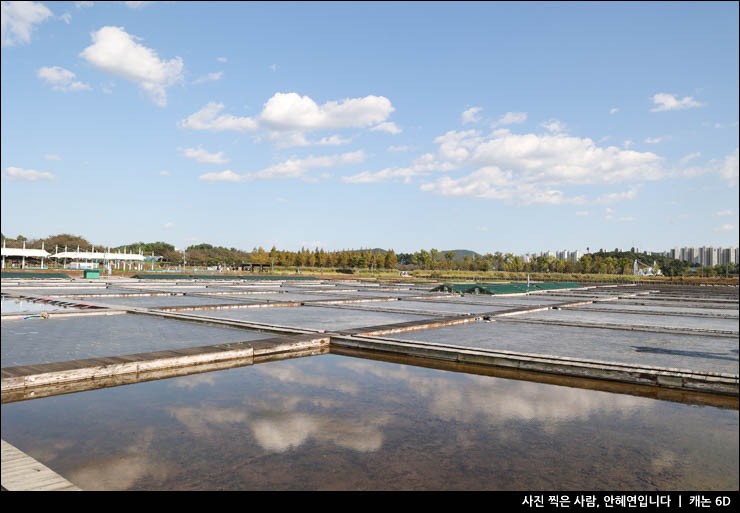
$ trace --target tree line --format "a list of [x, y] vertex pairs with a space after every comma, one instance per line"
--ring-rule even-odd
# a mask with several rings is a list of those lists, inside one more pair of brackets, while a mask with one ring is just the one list
[[[561, 259], [548, 255], [541, 255], [527, 259], [511, 253], [491, 252], [481, 255], [471, 251], [442, 251], [435, 249], [422, 249], [413, 253], [397, 253], [392, 249], [346, 249], [338, 251], [327, 251], [321, 248], [310, 249], [304, 247], [297, 251], [280, 250], [273, 246], [269, 251], [260, 246], [248, 251], [203, 243], [190, 246], [180, 251], [167, 242], [136, 242], [109, 249], [113, 251], [141, 252], [146, 256], [159, 256], [163, 265], [176, 266], [219, 266], [235, 269], [244, 264], [270, 265], [276, 267], [306, 267], [324, 269], [410, 270], [491, 271], [542, 273], [601, 274], [632, 275], [634, 260], [641, 262], [641, 267], [650, 266], [661, 270], [662, 274], [669, 277], [700, 273], [704, 276], [721, 276], [738, 274], [737, 263], [696, 269], [688, 262], [667, 257], [638, 252], [633, 249], [629, 251], [599, 251], [583, 255], [576, 261]], [[43, 239], [29, 239], [21, 235], [13, 239], [2, 236], [3, 242], [9, 247], [22, 247], [24, 241], [27, 248], [41, 248], [42, 244], [52, 254], [57, 247], [61, 252], [66, 247], [70, 252], [79, 248], [84, 251], [96, 247], [99, 251], [104, 246], [92, 244], [82, 236], [69, 234], [56, 234]]]

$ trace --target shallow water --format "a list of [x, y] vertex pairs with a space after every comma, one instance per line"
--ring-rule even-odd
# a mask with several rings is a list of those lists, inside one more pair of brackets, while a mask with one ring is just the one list
[[268, 333], [132, 314], [105, 316], [80, 316], [69, 318], [36, 319], [3, 321], [0, 327], [2, 335], [1, 355], [2, 367], [56, 362], [87, 358], [121, 355], [267, 338], [274, 336]]
[[332, 355], [282, 361], [146, 383], [2, 405], [2, 437], [85, 489], [178, 490], [466, 490], [687, 490], [738, 489], [738, 412], [706, 406], [694, 406], [625, 395], [452, 372]]
[[459, 346], [582, 359], [603, 361], [710, 372], [719, 372], [738, 375], [738, 343], [736, 338], [647, 332], [585, 327], [533, 324], [522, 322], [500, 321], [496, 322], [478, 322], [461, 325], [408, 332], [392, 335], [394, 339], [438, 343]]

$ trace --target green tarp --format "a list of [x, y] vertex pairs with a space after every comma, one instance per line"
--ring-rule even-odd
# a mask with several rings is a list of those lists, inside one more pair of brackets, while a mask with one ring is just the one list
[[61, 278], [66, 279], [72, 279], [66, 274], [62, 273], [48, 272], [50, 273], [27, 271], [29, 272], [19, 271], [4, 271], [0, 274], [2, 278], [10, 278], [41, 279]]
[[575, 288], [581, 287], [579, 284], [572, 282], [543, 282], [541, 283], [508, 283], [496, 284], [474, 283], [446, 283], [431, 290], [435, 291], [450, 292], [464, 294], [506, 294], [525, 293], [540, 290], [549, 290]]

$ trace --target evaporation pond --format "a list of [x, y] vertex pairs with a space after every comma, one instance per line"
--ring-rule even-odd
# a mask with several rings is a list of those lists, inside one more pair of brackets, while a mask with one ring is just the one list
[[352, 310], [327, 307], [295, 306], [297, 307], [273, 307], [229, 309], [217, 309], [189, 311], [188, 314], [239, 320], [265, 324], [319, 330], [339, 330], [397, 323], [425, 319], [431, 316]]
[[613, 393], [476, 375], [329, 354], [272, 362], [188, 376], [6, 404], [2, 406], [2, 437], [85, 490], [556, 490], [732, 490], [738, 488], [738, 410], [699, 406]]
[[616, 324], [626, 326], [646, 326], [705, 330], [738, 331], [738, 319], [714, 318], [679, 316], [669, 316], [647, 315], [617, 312], [598, 312], [587, 310], [569, 309], [552, 310], [523, 314], [517, 318], [565, 322], [583, 322], [597, 324]]
[[738, 375], [738, 347], [737, 338], [610, 329], [538, 324], [502, 320], [495, 322], [476, 322], [460, 325], [414, 331], [391, 335], [395, 339], [425, 342], [519, 353], [649, 366]]
[[127, 314], [99, 316], [78, 316], [67, 318], [32, 319], [28, 320], [3, 320], [1, 324], [2, 343], [1, 347], [2, 367], [48, 363], [88, 358], [121, 355], [262, 339], [275, 336], [267, 333], [142, 315]]

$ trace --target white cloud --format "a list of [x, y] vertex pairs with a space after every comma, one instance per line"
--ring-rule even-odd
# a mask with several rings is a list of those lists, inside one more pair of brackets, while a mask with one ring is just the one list
[[628, 149], [634, 146], [634, 141], [630, 139], [628, 139], [623, 142], [623, 147], [626, 149]]
[[160, 59], [155, 51], [136, 42], [133, 37], [120, 27], [106, 26], [91, 34], [93, 44], [83, 50], [80, 55], [93, 66], [101, 71], [122, 77], [136, 84], [147, 93], [155, 104], [161, 107], [167, 106], [166, 89], [183, 80], [183, 61], [179, 56], [167, 61]]
[[483, 109], [480, 107], [471, 107], [463, 112], [461, 115], [461, 123], [463, 124], [478, 123], [481, 119], [480, 113]]
[[0, 22], [2, 47], [9, 47], [18, 44], [25, 44], [30, 42], [32, 33], [36, 25], [45, 21], [54, 14], [45, 6], [40, 3], [29, 1], [2, 1], [0, 8]]
[[735, 229], [734, 225], [730, 224], [724, 224], [715, 229], [715, 231], [725, 232], [729, 232], [734, 230]]
[[223, 152], [211, 153], [201, 147], [197, 148], [178, 148], [178, 151], [186, 157], [193, 159], [200, 163], [211, 164], [223, 164], [230, 161], [224, 156]]
[[609, 221], [622, 222], [631, 222], [636, 221], [636, 217], [628, 216], [618, 217], [614, 215], [615, 211], [610, 208], [605, 208], [605, 219]]
[[160, 171], [159, 174], [160, 176], [167, 177], [171, 176], [171, 172], [170, 172], [166, 170], [162, 170], [164, 171]]
[[76, 1], [75, 3], [75, 7], [79, 9], [84, 8], [86, 8], [94, 6], [95, 2], [93, 1]]
[[222, 71], [217, 72], [213, 72], [206, 75], [200, 77], [192, 82], [195, 84], [199, 84], [209, 82], [217, 81], [221, 79], [223, 75]]
[[[309, 140], [303, 132], [295, 131], [269, 131], [266, 138], [273, 143], [279, 148], [298, 147], [303, 147], [316, 145], [321, 146], [336, 146], [348, 144], [353, 141], [349, 138], [343, 138], [338, 135], [325, 136], [317, 140]], [[262, 140], [258, 136], [257, 141]]]
[[346, 183], [362, 184], [367, 183], [374, 183], [398, 179], [400, 179], [405, 183], [409, 183], [413, 177], [425, 175], [435, 171], [449, 171], [457, 168], [454, 164], [446, 162], [441, 162], [435, 159], [434, 155], [429, 153], [423, 155], [415, 160], [410, 166], [404, 167], [386, 168], [377, 172], [371, 172], [365, 171], [355, 175], [341, 177], [341, 180]]
[[726, 210], [717, 211], [714, 215], [718, 217], [722, 217], [731, 216], [733, 215], [733, 211], [729, 209], [724, 209]]
[[311, 180], [305, 175], [309, 170], [317, 168], [326, 168], [360, 163], [364, 161], [365, 155], [363, 151], [356, 151], [336, 155], [322, 156], [318, 157], [310, 156], [302, 159], [294, 158], [268, 167], [259, 171], [247, 173], [240, 175], [230, 170], [214, 173], [209, 173], [199, 176], [202, 181], [219, 181], [236, 182], [243, 181], [300, 178], [306, 180]]
[[612, 107], [608, 113], [612, 115], [615, 114], [619, 112], [619, 108], [615, 107]]
[[730, 186], [734, 187], [738, 185], [739, 174], [739, 169], [738, 148], [736, 148], [734, 152], [726, 157], [721, 163], [719, 169], [719, 173], [722, 178], [727, 181]]
[[338, 101], [329, 101], [320, 106], [308, 96], [301, 96], [296, 93], [276, 93], [265, 104], [260, 117], [261, 122], [274, 129], [283, 130], [306, 130], [352, 128], [361, 128], [384, 122], [395, 109], [387, 98], [380, 96], [367, 96], [363, 98], [355, 98]]
[[75, 80], [76, 76], [73, 72], [64, 68], [57, 66], [51, 67], [42, 67], [37, 70], [37, 76], [55, 90], [66, 92], [75, 92], [92, 89], [88, 84]]
[[201, 175], [199, 179], [204, 181], [219, 182], [239, 182], [243, 180], [241, 176], [231, 170], [226, 170], [219, 172], [212, 172]]
[[540, 124], [540, 126], [544, 128], [553, 134], [558, 134], [566, 132], [567, 128], [565, 124], [556, 119], [551, 119], [547, 121]]
[[595, 201], [595, 203], [601, 203], [599, 204], [609, 203], [613, 203], [625, 200], [630, 200], [634, 199], [637, 195], [637, 189], [631, 189], [624, 192], [618, 192], [605, 194], [598, 197]]
[[11, 180], [22, 181], [33, 181], [46, 180], [50, 181], [55, 179], [55, 176], [49, 172], [42, 172], [30, 169], [26, 169], [12, 166], [6, 168], [5, 177]]
[[402, 129], [392, 122], [384, 122], [375, 126], [370, 129], [372, 131], [380, 131], [388, 133], [395, 135], [402, 133]]
[[47, 154], [42, 157], [46, 160], [53, 161], [61, 161], [62, 159], [59, 155], [53, 154]]
[[703, 105], [692, 98], [693, 97], [687, 96], [679, 100], [675, 95], [666, 93], [657, 93], [652, 98], [652, 102], [657, 106], [651, 109], [651, 112], [657, 112], [679, 110], [699, 107]]
[[133, 9], [137, 9], [146, 6], [146, 5], [154, 3], [153, 1], [124, 1], [124, 4], [128, 7]]
[[647, 144], [657, 144], [663, 141], [664, 139], [661, 137], [655, 137], [653, 138], [649, 137], [644, 140], [644, 142]]
[[166, 222], [165, 224], [164, 222], [163, 228], [166, 230], [170, 229], [174, 227], [174, 223], [170, 222]]
[[224, 108], [223, 103], [210, 102], [200, 110], [180, 122], [179, 125], [183, 128], [194, 130], [207, 130], [216, 132], [223, 131], [252, 131], [256, 130], [258, 125], [256, 121], [249, 117], [239, 117], [228, 114], [219, 114]]
[[527, 113], [523, 112], [507, 112], [498, 119], [494, 125], [495, 126], [503, 126], [515, 124], [519, 124], [524, 123], [527, 119]]
[[[624, 150], [614, 146], [600, 147], [590, 139], [563, 135], [513, 134], [506, 130], [498, 130], [483, 139], [477, 131], [449, 132], [434, 141], [440, 145], [439, 154], [443, 162], [460, 166], [470, 166], [478, 169], [466, 176], [455, 178], [447, 176], [422, 186], [422, 190], [449, 196], [469, 196], [493, 199], [522, 204], [578, 204], [588, 202], [582, 195], [568, 196], [561, 188], [570, 185], [599, 185], [660, 179], [666, 174], [662, 167], [662, 159], [653, 153]], [[603, 195], [599, 201], [630, 199], [635, 191]]]
[[374, 131], [383, 131], [395, 134], [400, 133], [401, 129], [393, 123], [385, 120], [394, 109], [387, 98], [377, 96], [331, 101], [320, 106], [310, 98], [293, 93], [276, 93], [265, 103], [259, 117], [238, 117], [228, 114], [221, 114], [224, 104], [212, 102], [179, 123], [181, 127], [196, 130], [227, 131], [254, 131], [264, 129], [266, 134], [255, 139], [268, 140], [281, 147], [320, 145], [339, 145], [349, 143], [350, 139], [335, 135], [314, 139], [307, 138], [306, 133], [311, 131], [369, 127]]
[[65, 13], [59, 16], [59, 19], [65, 22], [65, 24], [68, 24], [72, 21], [71, 20], [72, 17], [70, 13], [65, 12]]
[[343, 138], [338, 135], [331, 135], [333, 136], [323, 137], [316, 142], [317, 145], [327, 146], [336, 146], [348, 144], [352, 142], [352, 139], [348, 138]]
[[695, 152], [688, 154], [681, 158], [680, 161], [681, 164], [685, 164], [692, 160], [693, 160], [701, 156], [701, 152]]
[[269, 67], [274, 73], [277, 69], [277, 65], [276, 64], [271, 64]]
[[221, 63], [225, 63], [228, 62], [228, 58], [223, 56], [220, 56], [219, 58], [218, 56], [216, 60]]

